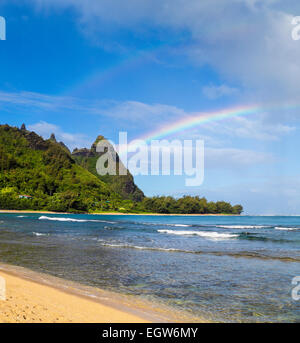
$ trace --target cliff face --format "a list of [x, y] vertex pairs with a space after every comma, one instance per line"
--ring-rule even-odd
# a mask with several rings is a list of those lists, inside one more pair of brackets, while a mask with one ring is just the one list
[[127, 175], [119, 175], [118, 173], [119, 167], [122, 163], [117, 154], [117, 175], [110, 175], [100, 176], [97, 172], [96, 168], [96, 164], [98, 159], [102, 153], [98, 153], [96, 149], [98, 142], [105, 139], [103, 136], [98, 136], [94, 143], [92, 145], [90, 149], [82, 148], [84, 149], [75, 149], [72, 154], [72, 156], [76, 163], [85, 168], [100, 179], [102, 181], [109, 185], [110, 188], [115, 192], [121, 195], [125, 199], [129, 199], [135, 201], [140, 201], [144, 198], [144, 194], [137, 186], [134, 182], [134, 178], [127, 169]]

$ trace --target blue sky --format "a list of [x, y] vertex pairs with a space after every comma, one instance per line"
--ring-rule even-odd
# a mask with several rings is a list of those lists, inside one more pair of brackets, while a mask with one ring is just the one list
[[[0, 15], [6, 18], [7, 26], [7, 40], [0, 43], [0, 122], [18, 126], [23, 123], [46, 138], [53, 132], [71, 148], [89, 146], [99, 133], [117, 142], [118, 131], [127, 131], [130, 140], [183, 118], [205, 111], [214, 111], [235, 106], [258, 105], [267, 110], [250, 116], [233, 118], [198, 126], [169, 137], [184, 139], [205, 139], [205, 181], [201, 187], [185, 187], [184, 177], [148, 176], [136, 176], [136, 182], [147, 195], [171, 194], [177, 196], [188, 194], [205, 196], [210, 200], [224, 200], [242, 204], [248, 214], [300, 214], [299, 127], [300, 94], [299, 90], [300, 70], [300, 41], [291, 40], [292, 18], [300, 14], [300, 6], [297, 1], [261, 0], [189, 0], [130, 0], [126, 1], [90, 0], [1, 0]], [[290, 104], [297, 105], [294, 109], [286, 110]], [[268, 111], [270, 103], [273, 109]]]

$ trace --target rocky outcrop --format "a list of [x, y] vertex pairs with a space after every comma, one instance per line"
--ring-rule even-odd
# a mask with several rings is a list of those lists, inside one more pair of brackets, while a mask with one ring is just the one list
[[98, 177], [102, 181], [108, 184], [113, 191], [120, 194], [123, 198], [132, 200], [136, 201], [140, 201], [144, 198], [144, 194], [137, 186], [134, 181], [133, 177], [127, 169], [127, 175], [118, 175], [119, 168], [126, 170], [119, 158], [118, 154], [116, 154], [116, 163], [117, 175], [106, 175], [102, 176], [98, 175], [96, 168], [96, 164], [98, 159], [103, 153], [97, 152], [97, 145], [100, 141], [106, 139], [100, 134], [92, 145], [90, 149], [84, 148], [80, 149], [76, 149], [72, 152], [72, 156], [78, 164], [82, 166]]
[[93, 157], [96, 155], [92, 153], [91, 149], [84, 148], [80, 149], [75, 148], [72, 153], [72, 156], [77, 157]]

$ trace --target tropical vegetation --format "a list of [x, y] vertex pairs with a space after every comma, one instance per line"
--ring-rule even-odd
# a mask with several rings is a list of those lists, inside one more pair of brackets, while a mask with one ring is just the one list
[[0, 125], [0, 208], [12, 210], [43, 210], [59, 212], [87, 213], [116, 212], [134, 213], [195, 214], [240, 214], [243, 210], [241, 205], [232, 206], [230, 203], [222, 201], [214, 202], [208, 202], [205, 198], [197, 196], [187, 196], [177, 199], [169, 196], [151, 197], [146, 197], [134, 182], [133, 177], [128, 171], [128, 175], [104, 176], [99, 176], [96, 171], [96, 163], [98, 156], [95, 147], [97, 142], [105, 137], [99, 136], [90, 149], [75, 149], [72, 154], [65, 145], [56, 141], [55, 136], [51, 135], [50, 139], [45, 140], [35, 133], [28, 131], [23, 124], [21, 129], [7, 125]]

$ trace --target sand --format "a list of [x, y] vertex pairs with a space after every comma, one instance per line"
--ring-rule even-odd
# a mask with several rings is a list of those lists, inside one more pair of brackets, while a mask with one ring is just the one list
[[[182, 310], [171, 308], [165, 305], [144, 299], [131, 295], [126, 295], [81, 284], [46, 274], [33, 271], [22, 267], [1, 263], [0, 264], [0, 323], [192, 323], [208, 323], [210, 321], [203, 317], [196, 317]], [[1, 280], [5, 279], [6, 289], [6, 300], [1, 300]]]
[[4, 278], [6, 282], [6, 300], [0, 300], [0, 323], [96, 323], [140, 323], [148, 321], [138, 316], [100, 303], [84, 297], [69, 293], [63, 291], [50, 286], [44, 285], [12, 275], [6, 272], [0, 271], [0, 277]]
[[[102, 215], [111, 215], [122, 216], [120, 215], [127, 216], [184, 216], [182, 217], [191, 216], [227, 216], [225, 217], [232, 216], [239, 216], [241, 215], [229, 214], [172, 214], [150, 213], [134, 213], [112, 212], [94, 212], [92, 213], [83, 213], [81, 214]], [[60, 215], [65, 214], [73, 214], [71, 213], [45, 211], [23, 210], [0, 210], [0, 213], [7, 214], [56, 214]]]

